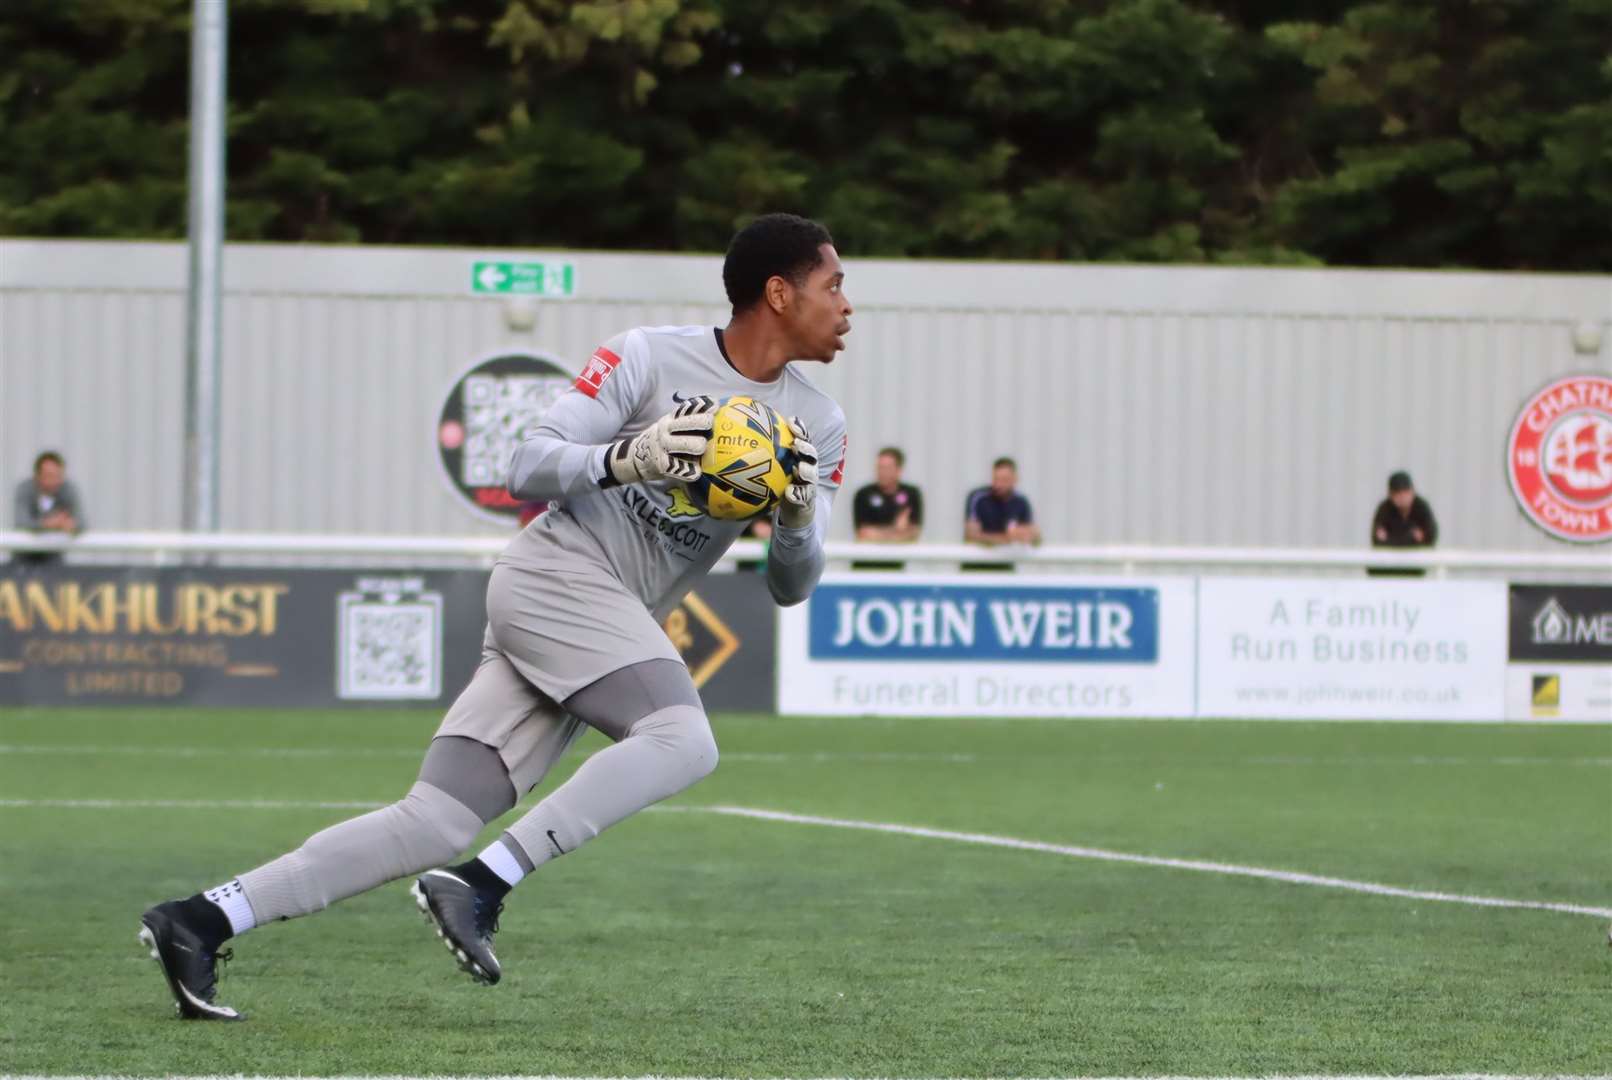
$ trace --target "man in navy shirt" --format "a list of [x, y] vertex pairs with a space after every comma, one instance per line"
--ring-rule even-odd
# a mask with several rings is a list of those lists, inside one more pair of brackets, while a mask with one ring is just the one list
[[1002, 457], [993, 462], [992, 481], [990, 485], [978, 488], [969, 494], [966, 506], [965, 540], [988, 546], [1015, 544], [1038, 544], [1041, 539], [1040, 528], [1033, 521], [1031, 506], [1027, 498], [1015, 490], [1017, 478], [1016, 464], [1012, 458]]

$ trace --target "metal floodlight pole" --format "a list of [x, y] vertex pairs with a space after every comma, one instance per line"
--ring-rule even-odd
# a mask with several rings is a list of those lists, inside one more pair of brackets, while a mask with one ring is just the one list
[[189, 186], [184, 525], [192, 531], [214, 531], [219, 525], [218, 509], [222, 250], [225, 191], [224, 167], [227, 46], [227, 0], [193, 0], [189, 150]]

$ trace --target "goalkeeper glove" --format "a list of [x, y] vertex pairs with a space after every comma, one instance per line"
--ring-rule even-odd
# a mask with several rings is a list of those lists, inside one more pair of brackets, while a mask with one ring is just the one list
[[716, 404], [709, 396], [695, 396], [635, 436], [620, 440], [605, 449], [606, 476], [604, 485], [674, 481], [686, 483], [697, 480], [702, 474], [699, 458], [703, 454], [712, 430]]
[[788, 421], [794, 437], [793, 450], [797, 459], [794, 472], [779, 508], [778, 522], [781, 527], [797, 529], [810, 525], [814, 515], [814, 503], [818, 476], [817, 465], [817, 452], [799, 418], [792, 418]]

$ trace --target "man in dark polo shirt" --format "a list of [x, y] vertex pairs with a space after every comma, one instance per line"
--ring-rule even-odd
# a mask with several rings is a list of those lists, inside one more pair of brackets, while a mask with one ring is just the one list
[[[1375, 512], [1372, 525], [1372, 543], [1374, 547], [1414, 548], [1435, 546], [1438, 535], [1438, 527], [1429, 503], [1416, 493], [1408, 472], [1397, 471], [1388, 478], [1388, 496], [1380, 502]], [[1371, 576], [1423, 576], [1424, 570], [1416, 568], [1375, 567], [1368, 570]]]
[[[922, 530], [923, 511], [921, 491], [915, 486], [901, 482], [905, 454], [894, 446], [881, 449], [876, 457], [875, 482], [864, 486], [856, 492], [853, 503], [853, 518], [856, 540], [864, 542], [887, 543], [908, 543], [917, 541]], [[902, 570], [905, 564], [899, 562], [878, 562], [858, 561], [852, 564], [852, 569], [873, 570]]]
[[[965, 540], [990, 547], [1009, 545], [1037, 545], [1041, 539], [1040, 527], [1034, 523], [1031, 506], [1027, 498], [1016, 490], [1017, 476], [1016, 464], [1012, 458], [1002, 457], [993, 462], [992, 481], [988, 486], [977, 488], [969, 494], [966, 505]], [[1012, 564], [965, 564], [963, 569], [1006, 569]]]

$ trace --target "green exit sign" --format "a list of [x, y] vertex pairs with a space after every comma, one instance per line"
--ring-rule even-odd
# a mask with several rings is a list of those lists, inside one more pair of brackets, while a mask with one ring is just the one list
[[569, 297], [575, 294], [576, 273], [574, 263], [506, 262], [477, 261], [471, 267], [471, 292], [485, 294], [518, 294], [557, 297]]

